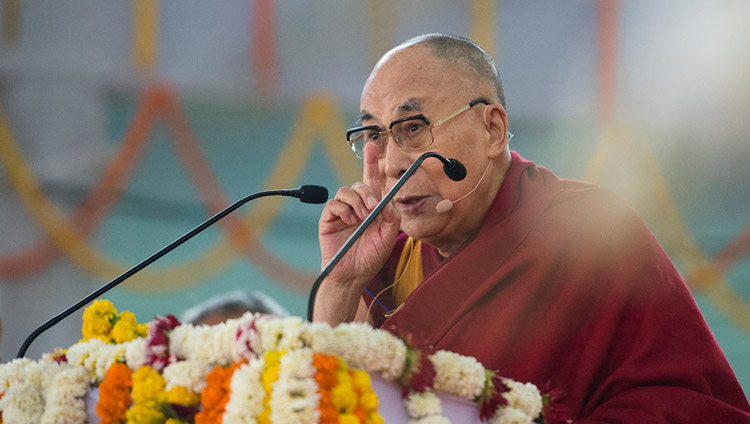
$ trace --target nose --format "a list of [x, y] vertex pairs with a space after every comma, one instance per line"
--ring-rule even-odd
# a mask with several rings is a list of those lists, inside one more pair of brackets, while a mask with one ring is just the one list
[[410, 157], [410, 152], [405, 151], [395, 140], [392, 134], [390, 134], [383, 148], [385, 149], [384, 154], [382, 159], [385, 163], [385, 172], [386, 176], [396, 179], [400, 178], [406, 171], [413, 161]]

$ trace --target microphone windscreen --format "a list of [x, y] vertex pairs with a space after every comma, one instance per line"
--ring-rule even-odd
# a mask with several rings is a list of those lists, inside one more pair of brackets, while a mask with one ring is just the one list
[[436, 211], [439, 213], [445, 213], [451, 210], [453, 206], [453, 202], [447, 199], [444, 199], [437, 203], [436, 207]]
[[298, 197], [301, 201], [305, 203], [320, 204], [325, 203], [328, 199], [328, 190], [324, 187], [316, 185], [304, 185], [299, 188], [300, 193]]
[[451, 180], [456, 181], [460, 181], [464, 179], [466, 175], [466, 168], [458, 160], [454, 159], [449, 159], [447, 163], [444, 163], [443, 168], [445, 173]]

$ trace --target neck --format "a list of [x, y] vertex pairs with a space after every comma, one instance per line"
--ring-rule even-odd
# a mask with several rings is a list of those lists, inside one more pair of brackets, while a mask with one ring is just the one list
[[450, 257], [472, 242], [479, 232], [504, 180], [511, 163], [510, 154], [506, 149], [504, 154], [495, 159], [495, 166], [491, 166], [488, 174], [488, 179], [491, 183], [486, 190], [481, 188], [476, 191], [472, 196], [481, 196], [482, 200], [480, 204], [481, 213], [475, 215], [474, 219], [470, 219], [467, 223], [469, 228], [461, 232], [462, 236], [458, 238], [443, 241], [434, 244], [430, 243], [437, 248], [438, 252], [441, 256], [446, 258]]

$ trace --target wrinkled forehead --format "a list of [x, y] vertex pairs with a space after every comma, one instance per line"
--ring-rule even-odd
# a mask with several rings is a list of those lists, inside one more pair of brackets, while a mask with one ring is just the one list
[[432, 109], [451, 98], [457, 96], [461, 89], [464, 78], [460, 78], [461, 70], [456, 67], [433, 55], [429, 49], [417, 45], [389, 53], [376, 65], [366, 82], [361, 97], [360, 108], [363, 115], [378, 118], [386, 118], [379, 115], [396, 116], [408, 112], [424, 112]]

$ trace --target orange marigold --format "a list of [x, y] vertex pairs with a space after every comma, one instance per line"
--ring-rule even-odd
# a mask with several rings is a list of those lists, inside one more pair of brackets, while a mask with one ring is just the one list
[[334, 405], [331, 391], [338, 383], [337, 370], [339, 366], [339, 362], [337, 358], [326, 354], [314, 353], [313, 358], [313, 365], [316, 371], [314, 378], [319, 387], [320, 399], [319, 403], [320, 419], [320, 424], [339, 424], [339, 412]]
[[195, 424], [217, 424], [221, 423], [223, 414], [230, 397], [230, 386], [232, 375], [244, 362], [237, 362], [228, 367], [218, 366], [207, 375], [207, 385], [203, 390], [201, 394], [201, 400], [202, 410], [195, 417]]
[[132, 386], [132, 372], [125, 364], [119, 363], [115, 363], [109, 368], [103, 381], [99, 387], [99, 400], [96, 406], [96, 412], [103, 424], [118, 424], [125, 420], [126, 416], [126, 412], [132, 403], [130, 391]]

